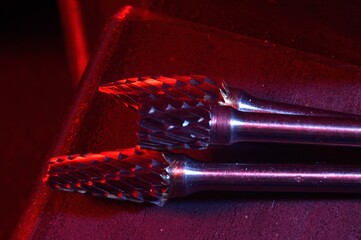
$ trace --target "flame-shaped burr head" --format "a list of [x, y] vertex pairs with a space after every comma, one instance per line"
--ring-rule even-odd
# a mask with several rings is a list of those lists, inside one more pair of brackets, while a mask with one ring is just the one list
[[169, 164], [164, 155], [159, 152], [133, 148], [116, 151], [103, 152], [98, 154], [91, 154], [62, 156], [51, 158], [49, 162], [48, 173], [46, 178], [47, 184], [56, 189], [72, 192], [87, 193], [94, 196], [105, 197], [120, 200], [125, 200], [142, 203], [147, 202], [162, 205], [167, 200], [169, 192], [169, 177], [167, 171]]
[[214, 80], [204, 76], [195, 75], [185, 76], [180, 76], [176, 75], [171, 77], [161, 76], [146, 76], [135, 78], [129, 78], [102, 85], [99, 87], [99, 91], [110, 95], [116, 97], [119, 101], [127, 106], [137, 109], [145, 102], [151, 99], [164, 96], [176, 99], [190, 99], [200, 101], [207, 101], [212, 104], [215, 103], [224, 102], [223, 98], [226, 94], [225, 83], [219, 80]]

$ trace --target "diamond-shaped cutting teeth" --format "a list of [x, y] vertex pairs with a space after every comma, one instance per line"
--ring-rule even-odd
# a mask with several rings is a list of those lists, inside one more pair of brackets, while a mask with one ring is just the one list
[[88, 193], [94, 196], [106, 197], [121, 200], [128, 200], [138, 202], [149, 202], [161, 205], [166, 201], [169, 187], [169, 182], [166, 181], [166, 169], [169, 165], [161, 153], [143, 149], [124, 149], [124, 150], [105, 152], [98, 154], [91, 154], [64, 156], [53, 158], [49, 161], [49, 166], [48, 175], [46, 179], [48, 185], [56, 189], [72, 192]]

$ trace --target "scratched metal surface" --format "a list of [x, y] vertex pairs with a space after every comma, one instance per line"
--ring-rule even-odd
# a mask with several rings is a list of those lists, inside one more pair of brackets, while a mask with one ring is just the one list
[[[273, 100], [347, 112], [361, 113], [361, 68], [282, 47], [269, 43], [171, 18], [162, 17], [145, 11], [130, 8], [114, 19], [118, 24], [109, 24], [106, 37], [114, 47], [100, 44], [96, 54], [89, 66], [83, 80], [83, 88], [77, 101], [75, 112], [69, 121], [73, 127], [67, 127], [56, 153], [76, 153], [101, 151], [133, 146], [136, 141], [135, 113], [115, 104], [112, 100], [94, 92], [98, 81], [108, 82], [127, 77], [151, 74], [199, 74], [225, 78], [229, 85], [243, 88], [255, 96]], [[360, 239], [361, 204], [360, 195], [279, 194], [215, 193], [198, 194], [189, 198], [169, 201], [163, 208], [150, 205], [141, 205], [94, 198], [77, 194], [53, 191], [42, 185], [38, 189], [38, 199], [43, 199], [36, 207], [38, 211], [31, 235], [35, 239], [114, 239], [170, 239], [174, 238], [195, 239], [223, 238], [230, 239]], [[357, 163], [361, 153], [358, 149], [270, 144], [238, 144], [227, 148], [212, 148], [206, 151], [188, 153], [205, 161], [284, 162], [308, 162]]]

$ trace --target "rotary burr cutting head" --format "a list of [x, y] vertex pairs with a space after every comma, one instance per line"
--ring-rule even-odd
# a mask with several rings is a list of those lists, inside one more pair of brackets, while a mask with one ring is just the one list
[[212, 104], [225, 102], [224, 98], [226, 95], [227, 89], [225, 83], [222, 81], [213, 80], [204, 76], [193, 75], [187, 76], [179, 76], [177, 75], [172, 77], [160, 76], [146, 76], [135, 78], [129, 78], [102, 85], [99, 87], [99, 91], [113, 96], [122, 103], [137, 110], [141, 105], [151, 99], [164, 96], [175, 99], [190, 99], [202, 101], [207, 101]]
[[171, 157], [159, 152], [146, 150], [134, 149], [122, 149], [124, 150], [104, 152], [97, 154], [82, 154], [55, 157], [50, 159], [48, 169], [48, 173], [46, 179], [47, 184], [56, 189], [72, 192], [85, 193], [100, 197], [105, 197], [120, 200], [126, 200], [140, 203], [147, 202], [162, 205], [167, 200], [169, 192], [169, 177], [167, 171], [171, 161]]
[[139, 111], [140, 116], [138, 137], [140, 146], [146, 148], [159, 150], [163, 149], [205, 149], [209, 143], [210, 119], [210, 105], [214, 104], [225, 103], [225, 98], [227, 89], [223, 81], [212, 80], [204, 76], [190, 75], [192, 76], [179, 76], [167, 77], [163, 76], [151, 77], [130, 78], [103, 85], [99, 87], [99, 91], [115, 97], [122, 103]]
[[210, 105], [226, 105], [227, 87], [223, 81], [212, 80], [204, 76], [192, 75], [190, 76], [182, 76], [164, 77], [166, 76], [132, 78], [121, 80], [100, 86], [99, 91], [115, 97], [122, 103], [129, 107], [139, 110], [140, 115], [138, 136], [139, 140], [139, 145], [144, 148], [160, 150], [169, 149], [204, 149], [209, 146], [210, 122], [211, 118], [210, 113]]

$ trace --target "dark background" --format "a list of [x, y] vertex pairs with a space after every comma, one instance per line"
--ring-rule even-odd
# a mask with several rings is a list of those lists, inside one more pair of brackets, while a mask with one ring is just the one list
[[60, 126], [70, 102], [72, 91], [67, 62], [66, 54], [56, 1], [37, 1], [32, 2], [20, 1], [3, 1], [0, 5], [0, 80], [1, 84], [0, 91], [0, 107], [1, 111], [0, 124], [1, 147], [0, 156], [0, 187], [1, 191], [0, 204], [0, 239], [7, 239], [15, 225], [25, 206], [40, 171], [46, 155], [52, 143], [54, 137]]

